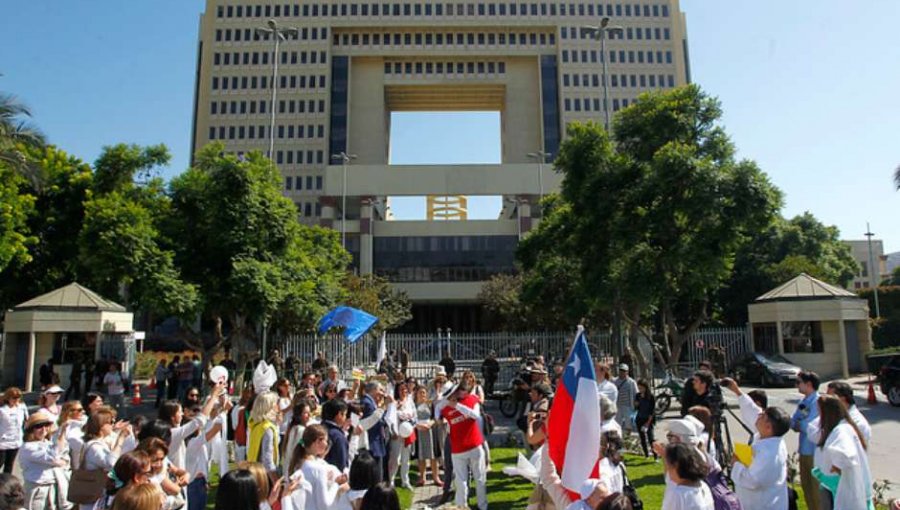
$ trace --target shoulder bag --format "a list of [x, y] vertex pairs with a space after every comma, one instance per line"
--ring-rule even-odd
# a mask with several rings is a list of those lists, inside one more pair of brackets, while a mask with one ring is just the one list
[[108, 474], [106, 470], [100, 469], [89, 470], [82, 467], [85, 465], [85, 456], [88, 449], [91, 445], [96, 443], [92, 441], [85, 444], [80, 455], [79, 469], [73, 470], [69, 484], [67, 496], [67, 500], [72, 503], [79, 504], [93, 504], [102, 497], [107, 485]]

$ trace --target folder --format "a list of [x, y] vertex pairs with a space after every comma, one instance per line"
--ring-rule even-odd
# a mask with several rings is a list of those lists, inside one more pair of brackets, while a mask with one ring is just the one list
[[734, 443], [734, 453], [738, 461], [745, 465], [749, 467], [752, 462], [753, 454], [752, 448], [749, 444], [741, 443]]

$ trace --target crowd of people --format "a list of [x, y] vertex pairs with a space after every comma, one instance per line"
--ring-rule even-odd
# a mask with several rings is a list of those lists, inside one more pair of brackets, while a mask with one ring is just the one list
[[[437, 365], [431, 379], [419, 381], [393, 365], [374, 375], [341, 379], [337, 366], [326, 364], [321, 353], [316, 368], [299, 374], [296, 384], [262, 361], [235, 403], [227, 395], [225, 382], [208, 374], [205, 388], [194, 377], [193, 360], [160, 362], [157, 372], [159, 399], [156, 419], [137, 416], [125, 421], [119, 415], [121, 378], [106, 382], [107, 394], [87, 392], [81, 400], [64, 400], [65, 391], [50, 380], [41, 393], [38, 412], [29, 413], [18, 388], [6, 388], [0, 409], [0, 494], [10, 494], [13, 509], [44, 510], [94, 509], [198, 510], [207, 507], [210, 466], [217, 465], [221, 477], [214, 506], [221, 510], [321, 510], [400, 509], [396, 488], [434, 484], [443, 490], [442, 503], [452, 500], [457, 507], [466, 508], [472, 484], [479, 510], [487, 509], [488, 435], [493, 422], [484, 410], [486, 392], [471, 370], [448, 374], [445, 364]], [[664, 510], [762, 509], [787, 510], [796, 496], [788, 479], [788, 451], [783, 438], [792, 431], [799, 433], [799, 474], [807, 507], [814, 510], [870, 509], [873, 484], [866, 459], [872, 429], [854, 404], [853, 387], [842, 381], [831, 382], [821, 394], [816, 373], [800, 372], [797, 386], [803, 398], [793, 414], [769, 403], [764, 390], [745, 392], [731, 379], [716, 379], [707, 364], [694, 374], [682, 403], [682, 418], [665, 421], [665, 441], [656, 441], [657, 418], [650, 383], [630, 378], [628, 364], [618, 364], [616, 373], [603, 361], [595, 365], [602, 426], [597, 478], [586, 479], [577, 492], [565, 489], [547, 452], [547, 419], [563, 366], [553, 363], [549, 374], [540, 356], [528, 362], [517, 382], [528, 398], [520, 423], [524, 441], [540, 460], [538, 481], [528, 503], [528, 509], [576, 509], [625, 510], [639, 506], [640, 496], [630, 484], [622, 454], [623, 438], [637, 432], [644, 455], [663, 461], [665, 476]], [[750, 455], [724, 459], [717, 454], [724, 389], [736, 396], [742, 421], [748, 425]], [[498, 371], [489, 356], [486, 366], [493, 387]], [[410, 480], [410, 462], [418, 463], [418, 479]], [[105, 379], [120, 373], [111, 363]], [[21, 480], [12, 475], [16, 462], [21, 469]]]

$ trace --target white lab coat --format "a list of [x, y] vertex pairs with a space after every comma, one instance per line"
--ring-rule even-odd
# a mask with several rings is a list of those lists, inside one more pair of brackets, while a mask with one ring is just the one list
[[663, 499], [662, 510], [714, 510], [714, 502], [709, 487], [705, 482], [701, 482], [698, 486], [694, 487], [667, 483]]
[[840, 478], [834, 498], [833, 508], [843, 510], [867, 510], [868, 502], [872, 497], [872, 484], [867, 455], [853, 427], [843, 419], [832, 431], [826, 440], [824, 447], [817, 447], [815, 453], [815, 465], [827, 474], [832, 474], [831, 468], [835, 467], [841, 470]]
[[770, 437], [768, 438], [758, 438], [752, 443], [753, 458], [749, 467], [739, 462], [734, 464], [731, 476], [735, 486], [735, 492], [745, 510], [788, 510], [788, 494], [786, 482], [787, 469], [786, 465], [788, 453], [782, 437]]
[[[871, 442], [871, 437], [872, 431], [869, 422], [856, 406], [853, 406], [847, 410], [849, 415], [859, 430], [865, 440], [867, 445]], [[820, 418], [816, 417], [809, 424], [807, 428], [807, 434], [811, 441], [817, 444], [820, 440], [821, 424]]]

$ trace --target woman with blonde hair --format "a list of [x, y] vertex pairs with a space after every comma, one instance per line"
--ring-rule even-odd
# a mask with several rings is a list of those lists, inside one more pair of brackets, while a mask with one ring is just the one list
[[164, 496], [157, 487], [151, 484], [140, 484], [136, 485], [131, 485], [119, 492], [113, 502], [109, 510], [160, 510], [163, 504]]
[[67, 448], [65, 428], [61, 429], [54, 443], [50, 441], [51, 429], [54, 424], [53, 417], [43, 411], [38, 411], [29, 418], [25, 426], [25, 442], [19, 455], [24, 485], [28, 510], [59, 510], [65, 502], [64, 488], [59, 483], [54, 468], [64, 466], [65, 462], [62, 457]]
[[[92, 415], [84, 427], [84, 445], [79, 454], [80, 459], [79, 464], [83, 469], [108, 471], [114, 467], [121, 453], [122, 445], [127, 437], [131, 435], [131, 425], [126, 421], [115, 422], [116, 414], [115, 410], [107, 406], [103, 406]], [[97, 502], [80, 505], [80, 510], [92, 510], [102, 503], [103, 498], [98, 498]], [[115, 439], [110, 443], [110, 436], [117, 432]]]
[[279, 418], [278, 395], [273, 392], [266, 392], [256, 396], [248, 423], [249, 429], [249, 436], [247, 452], [247, 460], [251, 462], [259, 462], [271, 473], [277, 472], [279, 461], [279, 428], [277, 423]]
[[15, 460], [19, 450], [23, 443], [23, 429], [29, 413], [26, 406], [22, 401], [22, 391], [16, 387], [10, 387], [5, 390], [2, 397], [3, 403], [0, 407], [0, 466], [4, 473], [12, 473]]

